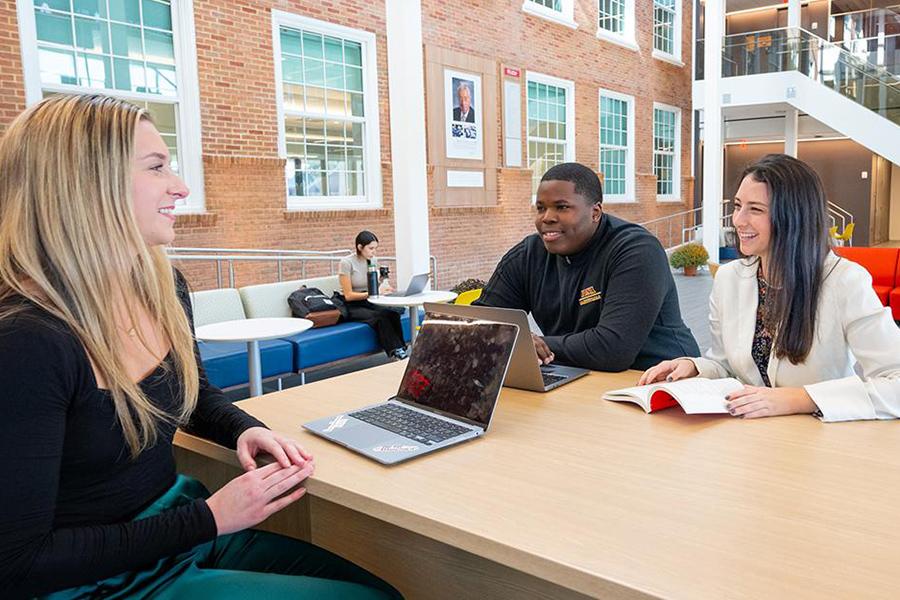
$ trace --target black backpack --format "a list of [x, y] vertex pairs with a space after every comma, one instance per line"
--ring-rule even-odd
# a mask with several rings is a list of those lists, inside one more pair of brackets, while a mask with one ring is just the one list
[[342, 314], [341, 307], [331, 298], [325, 295], [320, 289], [303, 286], [291, 294], [287, 300], [294, 317], [313, 319], [316, 327], [331, 325], [337, 323]]

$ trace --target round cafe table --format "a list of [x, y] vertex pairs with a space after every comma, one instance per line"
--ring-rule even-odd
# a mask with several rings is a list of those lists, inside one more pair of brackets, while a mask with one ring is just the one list
[[251, 397], [262, 395], [262, 378], [260, 348], [259, 342], [294, 335], [307, 330], [313, 326], [312, 320], [298, 318], [252, 318], [226, 321], [204, 325], [196, 328], [196, 339], [208, 342], [246, 342], [247, 346], [250, 393]]
[[456, 293], [448, 291], [425, 291], [418, 294], [407, 296], [391, 296], [387, 295], [369, 296], [368, 301], [373, 304], [392, 307], [407, 307], [409, 315], [411, 342], [410, 340], [410, 346], [414, 344], [417, 333], [418, 325], [418, 308], [427, 302], [449, 302], [453, 300], [457, 297]]

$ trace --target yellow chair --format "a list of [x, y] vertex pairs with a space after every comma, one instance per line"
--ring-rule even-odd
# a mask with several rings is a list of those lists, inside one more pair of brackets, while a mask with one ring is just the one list
[[833, 227], [828, 230], [838, 246], [850, 245], [855, 225], [855, 222], [851, 222], [846, 225], [844, 230], [841, 234], [837, 235], [837, 226]]
[[470, 305], [481, 296], [482, 292], [482, 288], [478, 288], [480, 289], [471, 290], [460, 293], [457, 297], [454, 303], [460, 305]]

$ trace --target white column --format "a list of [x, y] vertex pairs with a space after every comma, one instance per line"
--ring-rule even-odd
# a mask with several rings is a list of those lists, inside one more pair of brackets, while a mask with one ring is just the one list
[[390, 106], [390, 126], [394, 221], [397, 264], [396, 285], [403, 290], [414, 274], [430, 271], [430, 263], [425, 125], [425, 95], [421, 8], [421, 0], [386, 0], [388, 79]]
[[787, 28], [799, 28], [801, 25], [801, 0], [788, 0], [788, 13]]
[[784, 146], [784, 154], [797, 158], [798, 152], [798, 115], [799, 111], [794, 107], [790, 107], [786, 109], [785, 118], [785, 124], [784, 133], [785, 137]]
[[721, 223], [723, 190], [723, 114], [721, 102], [720, 84], [722, 68], [722, 53], [724, 30], [724, 3], [716, 2], [705, 2], [704, 80], [703, 139], [703, 177], [702, 196], [703, 244], [709, 253], [711, 261], [718, 262], [718, 254]]

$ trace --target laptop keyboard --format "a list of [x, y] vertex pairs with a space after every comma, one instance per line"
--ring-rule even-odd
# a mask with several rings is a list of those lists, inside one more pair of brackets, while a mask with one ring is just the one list
[[352, 413], [348, 415], [355, 418], [427, 445], [441, 442], [472, 430], [434, 417], [429, 415], [393, 404], [385, 404]]
[[566, 379], [566, 376], [558, 375], [542, 371], [541, 373], [543, 381], [545, 387]]

